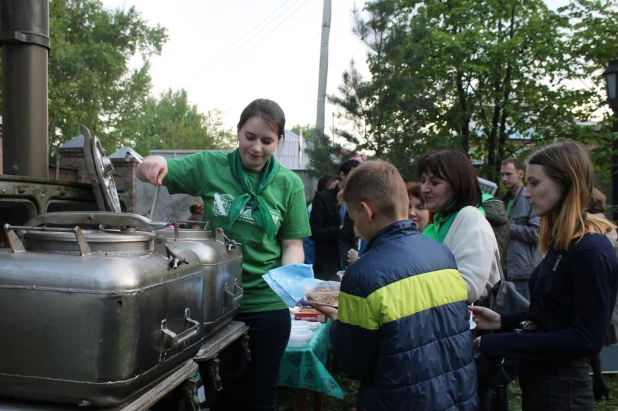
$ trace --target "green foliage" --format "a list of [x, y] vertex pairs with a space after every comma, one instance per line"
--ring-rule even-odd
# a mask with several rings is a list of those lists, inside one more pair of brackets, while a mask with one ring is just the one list
[[195, 150], [216, 149], [232, 149], [235, 145], [235, 137], [231, 131], [224, 130], [222, 126], [221, 112], [217, 110], [211, 110], [206, 115], [199, 112], [196, 105], [189, 104], [187, 93], [184, 89], [176, 92], [169, 90], [161, 95], [158, 99], [153, 97], [147, 98], [139, 123], [135, 137], [134, 144], [136, 151], [144, 155], [148, 154], [150, 150], [163, 149]]
[[[576, 120], [587, 121], [593, 118], [604, 105], [603, 80], [598, 73], [615, 54], [614, 46], [618, 41], [618, 8], [615, 3], [592, 0], [574, 0], [566, 7], [552, 12], [542, 0], [519, 1], [515, 0], [374, 0], [366, 4], [367, 18], [363, 20], [357, 11], [357, 33], [370, 49], [367, 62], [371, 73], [371, 80], [363, 80], [353, 65], [344, 75], [338, 94], [329, 99], [342, 110], [342, 116], [354, 124], [353, 131], [344, 136], [355, 148], [372, 152], [378, 157], [391, 161], [410, 177], [414, 177], [413, 165], [420, 154], [441, 147], [458, 148], [484, 163], [480, 174], [493, 181], [497, 181], [501, 159], [522, 154], [522, 141], [533, 147], [560, 137], [574, 138], [589, 143], [602, 137], [591, 132], [590, 128], [577, 126]], [[582, 86], [592, 78], [594, 86]]]
[[[133, 7], [126, 10], [105, 10], [99, 0], [50, 0], [50, 37], [52, 46], [49, 62], [49, 125], [50, 147], [56, 147], [81, 133], [80, 124], [87, 124], [109, 150], [114, 150], [131, 138], [137, 130], [130, 128], [138, 123], [137, 119], [147, 100], [151, 87], [148, 71], [148, 58], [159, 53], [168, 36], [164, 27], [148, 25]], [[144, 62], [135, 69], [129, 69], [129, 63], [137, 55]]]
[[324, 174], [335, 174], [342, 160], [348, 152], [340, 145], [335, 143], [329, 135], [325, 134], [317, 145], [316, 142], [317, 130], [315, 126], [309, 125], [302, 126], [296, 125], [291, 128], [292, 132], [302, 136], [307, 143], [308, 147], [306, 151], [309, 157], [309, 174], [314, 177], [319, 177]]

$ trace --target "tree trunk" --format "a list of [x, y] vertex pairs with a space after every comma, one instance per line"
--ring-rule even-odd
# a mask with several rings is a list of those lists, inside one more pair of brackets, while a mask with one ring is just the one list
[[[495, 102], [494, 106], [490, 132], [488, 136], [487, 149], [487, 178], [491, 181], [496, 181], [496, 155], [497, 137], [499, 125], [501, 109], [501, 105]], [[499, 92], [500, 90], [500, 79], [496, 76], [494, 91]]]
[[[503, 99], [502, 104], [503, 108], [502, 112], [502, 116], [500, 124], [500, 130], [498, 144], [498, 161], [494, 169], [499, 175], [501, 162], [504, 161], [506, 141], [508, 137], [506, 131], [508, 112], [508, 104], [510, 96], [511, 84], [511, 79], [513, 68], [511, 64], [507, 64], [505, 77], [503, 83]], [[515, 32], [515, 7], [513, 6], [511, 10], [511, 14], [509, 34], [509, 39], [513, 39]]]
[[498, 143], [498, 160], [495, 167], [493, 171], [499, 174], [500, 170], [501, 161], [504, 160], [505, 148], [507, 137], [506, 128], [507, 124], [508, 112], [507, 108], [510, 95], [510, 85], [512, 70], [512, 66], [509, 64], [507, 67], [506, 73], [503, 85], [503, 101], [502, 105], [503, 107], [501, 115], [500, 128]]
[[459, 101], [459, 106], [462, 114], [461, 118], [456, 119], [457, 132], [460, 138], [461, 150], [468, 155], [470, 148], [470, 131], [469, 127], [470, 117], [468, 110], [467, 97], [463, 85], [463, 74], [457, 69], [456, 78], [456, 82]]
[[55, 135], [55, 132], [57, 121], [56, 117], [55, 119], [54, 117], [50, 123], [48, 133], [48, 145], [52, 140], [53, 136]]

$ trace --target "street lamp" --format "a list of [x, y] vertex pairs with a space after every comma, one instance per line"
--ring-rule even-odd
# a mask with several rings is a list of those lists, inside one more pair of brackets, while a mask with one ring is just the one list
[[618, 131], [618, 60], [612, 60], [606, 69], [603, 73], [606, 83], [606, 90], [609, 107], [613, 110], [612, 143], [612, 218], [614, 221], [618, 221], [618, 138], [616, 134]]

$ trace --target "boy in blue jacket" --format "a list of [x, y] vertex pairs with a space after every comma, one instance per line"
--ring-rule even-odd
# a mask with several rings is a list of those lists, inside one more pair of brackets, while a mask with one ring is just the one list
[[476, 373], [467, 307], [467, 288], [457, 269], [454, 257], [445, 246], [419, 234], [412, 222], [408, 218], [408, 197], [404, 181], [395, 166], [381, 161], [368, 161], [351, 172], [338, 199], [345, 203], [358, 231], [368, 244], [362, 257], [348, 267], [342, 281], [338, 310], [330, 307], [313, 305], [334, 321], [330, 337], [337, 366], [352, 378], [361, 381], [357, 402], [357, 411], [395, 410], [477, 410]]

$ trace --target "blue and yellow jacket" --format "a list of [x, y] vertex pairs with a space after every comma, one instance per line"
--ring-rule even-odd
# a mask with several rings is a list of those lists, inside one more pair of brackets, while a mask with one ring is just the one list
[[476, 371], [467, 308], [467, 288], [459, 273], [452, 253], [444, 246], [419, 234], [411, 221], [400, 221], [381, 230], [371, 239], [362, 258], [348, 267], [341, 285], [338, 318], [331, 330], [331, 340], [337, 366], [352, 378], [361, 381], [357, 402], [357, 411], [398, 410], [477, 410]]

